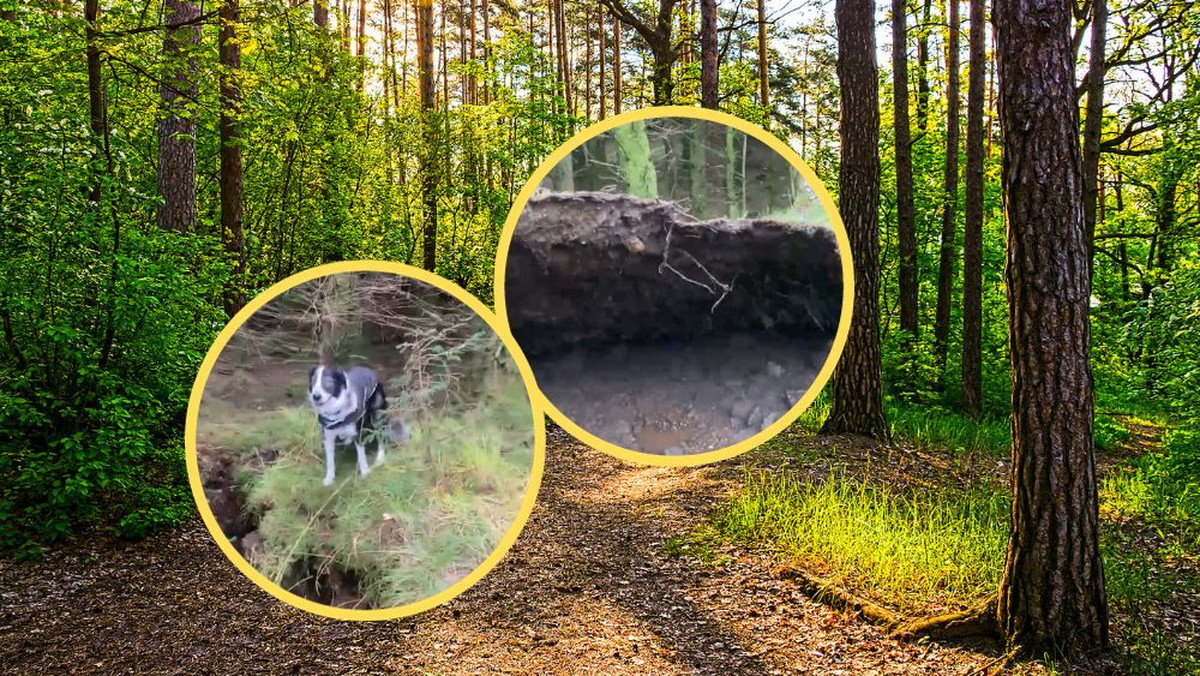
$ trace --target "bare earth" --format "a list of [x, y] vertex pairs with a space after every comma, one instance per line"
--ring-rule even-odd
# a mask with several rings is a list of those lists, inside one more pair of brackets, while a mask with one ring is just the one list
[[229, 674], [251, 673], [542, 674], [966, 674], [991, 661], [995, 653], [962, 647], [896, 642], [852, 617], [811, 601], [775, 575], [768, 558], [743, 554], [713, 569], [667, 555], [663, 541], [706, 517], [710, 509], [741, 482], [743, 464], [758, 454], [700, 469], [642, 468], [624, 465], [553, 431], [540, 500], [521, 538], [500, 565], [478, 585], [445, 606], [411, 619], [373, 623], [335, 621], [313, 616], [280, 603], [243, 578], [218, 550], [198, 519], [178, 530], [142, 543], [77, 544], [49, 553], [44, 561], [33, 565], [0, 560], [0, 670], [15, 673], [84, 673]]

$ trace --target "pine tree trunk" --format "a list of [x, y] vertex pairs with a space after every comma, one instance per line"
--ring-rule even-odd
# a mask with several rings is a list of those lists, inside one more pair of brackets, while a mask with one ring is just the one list
[[[356, 55], [361, 58], [365, 57], [366, 53], [366, 9], [367, 5], [366, 0], [359, 0], [357, 18], [356, 45]], [[359, 87], [361, 90], [361, 77]]]
[[621, 54], [621, 21], [614, 12], [612, 15], [613, 31], [613, 78], [614, 114], [619, 115], [622, 111], [622, 77]]
[[760, 101], [765, 113], [765, 117], [769, 122], [770, 116], [769, 90], [767, 58], [767, 38], [765, 4], [765, 0], [758, 0], [757, 5], [758, 31], [758, 69], [760, 92]]
[[437, 208], [437, 148], [438, 126], [435, 99], [433, 64], [433, 0], [416, 0], [416, 11], [419, 90], [424, 126], [424, 146], [421, 152], [421, 179], [423, 210], [423, 268], [432, 271], [436, 270], [438, 217]]
[[574, 115], [574, 110], [571, 83], [566, 23], [564, 13], [564, 0], [555, 0], [556, 10], [555, 16], [556, 22], [556, 34], [558, 42], [558, 53], [560, 80], [562, 94], [568, 115]]
[[982, 248], [984, 161], [984, 135], [983, 120], [984, 112], [986, 56], [985, 51], [985, 0], [969, 0], [970, 27], [969, 40], [969, 70], [967, 120], [963, 257], [963, 333], [962, 364], [963, 412], [973, 418], [978, 418], [982, 410], [981, 354], [982, 328]]
[[905, 0], [893, 0], [892, 5], [894, 122], [897, 204], [897, 224], [899, 244], [899, 268], [898, 275], [900, 318], [900, 328], [909, 335], [910, 347], [914, 347], [919, 330], [918, 305], [918, 284], [916, 264], [916, 232], [914, 206], [912, 148], [908, 98], [907, 13]]
[[1089, 280], [1091, 280], [1094, 263], [1099, 175], [1100, 146], [1103, 121], [1103, 108], [1105, 65], [1105, 42], [1107, 30], [1107, 0], [1092, 0], [1091, 43], [1090, 47], [1086, 110], [1083, 133], [1082, 159], [1083, 163], [1083, 191], [1085, 227], [1089, 252]]
[[607, 62], [606, 47], [606, 41], [605, 12], [603, 7], [598, 7], [598, 16], [599, 50], [598, 58], [599, 62], [599, 107], [598, 120], [604, 120], [607, 116], [607, 95], [606, 66]]
[[[161, 86], [162, 116], [158, 123], [158, 188], [164, 202], [157, 211], [157, 223], [160, 228], [187, 233], [195, 229], [197, 221], [196, 201], [195, 148], [196, 127], [194, 117], [186, 111], [186, 101], [196, 99], [198, 66], [195, 57], [190, 53], [181, 62], [183, 50], [200, 43], [200, 25], [196, 23], [165, 31], [163, 49], [164, 58], [172, 63], [173, 74], [163, 81]], [[187, 0], [165, 0], [165, 23], [180, 24], [198, 19], [200, 15], [198, 6]]]
[[948, 74], [947, 89], [947, 128], [944, 173], [944, 188], [937, 299], [936, 304], [934, 347], [941, 379], [944, 370], [947, 354], [956, 257], [956, 246], [955, 242], [957, 209], [959, 142], [959, 102], [960, 94], [959, 71], [959, 0], [947, 0], [948, 8], [947, 67]]
[[918, 47], [917, 51], [918, 69], [917, 77], [916, 118], [917, 128], [922, 131], [927, 131], [928, 125], [930, 94], [930, 87], [928, 70], [929, 66], [929, 29], [931, 21], [932, 5], [932, 0], [924, 0], [920, 29], [918, 33]]
[[313, 12], [314, 22], [317, 27], [328, 28], [328, 7], [327, 0], [313, 0]]
[[[107, 155], [108, 133], [106, 107], [106, 94], [102, 77], [100, 53], [98, 42], [99, 31], [96, 26], [99, 19], [99, 0], [86, 0], [84, 8], [86, 27], [85, 31], [89, 102], [90, 127], [93, 137], [99, 145], [99, 150]], [[103, 196], [103, 179], [97, 175], [89, 192], [89, 200], [98, 206]]]
[[586, 120], [592, 120], [592, 41], [591, 8], [584, 8], [584, 34], [585, 56], [584, 71], [585, 75], [584, 94], [585, 109], [583, 118]]
[[237, 34], [240, 23], [240, 11], [239, 0], [224, 0], [219, 11], [221, 26], [219, 34], [219, 62], [221, 66], [219, 88], [220, 116], [219, 122], [220, 138], [220, 193], [222, 235], [225, 252], [233, 262], [232, 275], [225, 296], [225, 310], [231, 318], [244, 304], [245, 266], [243, 220], [243, 172], [240, 124], [239, 120], [241, 103], [240, 81], [240, 42]]
[[716, 0], [700, 0], [700, 32], [699, 36], [701, 55], [701, 105], [705, 108], [718, 109], [719, 83], [718, 42], [717, 37], [717, 13]]
[[848, 234], [854, 259], [855, 291], [853, 316], [846, 345], [834, 375], [832, 409], [821, 430], [824, 434], [851, 433], [882, 439], [890, 437], [883, 411], [879, 322], [879, 251], [878, 218], [880, 165], [878, 153], [879, 114], [878, 75], [875, 52], [874, 0], [837, 0], [835, 10], [838, 40], [838, 77], [840, 85], [841, 139], [839, 178], [839, 209]]
[[1008, 236], [1006, 269], [1012, 358], [1012, 528], [1000, 590], [998, 620], [1010, 646], [1037, 655], [1070, 656], [1108, 646], [1108, 619], [1099, 546], [1097, 491], [1093, 449], [1093, 382], [1090, 364], [1088, 253], [1082, 206], [1082, 168], [1071, 43], [1072, 3], [1068, 0], [996, 0], [993, 17], [997, 41], [1000, 117], [1004, 151], [1002, 172]]

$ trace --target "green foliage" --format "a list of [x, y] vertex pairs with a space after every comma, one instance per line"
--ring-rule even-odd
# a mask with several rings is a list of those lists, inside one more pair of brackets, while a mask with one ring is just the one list
[[1197, 538], [1200, 542], [1200, 431], [1196, 427], [1167, 431], [1161, 450], [1135, 458], [1113, 472], [1102, 480], [1100, 490], [1107, 506], [1116, 516], [1143, 518], [1156, 525], [1171, 529], [1179, 540]]
[[906, 612], [961, 604], [986, 596], [998, 583], [1007, 537], [1008, 501], [1001, 496], [981, 490], [965, 491], [942, 490], [898, 493], [835, 475], [820, 484], [783, 475], [749, 474], [743, 490], [717, 512], [712, 524], [719, 535], [738, 542], [765, 542], [788, 557], [845, 579], [851, 586]]

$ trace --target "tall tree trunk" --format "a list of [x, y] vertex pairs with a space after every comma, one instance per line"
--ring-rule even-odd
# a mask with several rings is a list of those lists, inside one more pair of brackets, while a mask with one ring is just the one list
[[1007, 240], [1006, 280], [1009, 302], [1009, 335], [1012, 363], [1012, 518], [1006, 563], [1000, 586], [998, 620], [1010, 646], [1038, 655], [1068, 656], [1108, 646], [1108, 619], [1099, 545], [1097, 489], [1093, 451], [1093, 380], [1089, 362], [1090, 344], [1087, 244], [1083, 218], [1079, 113], [1074, 90], [1074, 56], [1071, 47], [1072, 4], [1070, 0], [996, 0], [993, 15], [996, 36]]
[[770, 120], [769, 88], [767, 58], [767, 38], [765, 0], [758, 0], [757, 4], [758, 42], [758, 68], [760, 95], [760, 101], [765, 113], [765, 119]]
[[[365, 58], [367, 37], [366, 36], [366, 14], [367, 4], [366, 0], [359, 0], [357, 16], [356, 45], [356, 55], [361, 58]], [[361, 89], [361, 76], [359, 88]]]
[[317, 27], [328, 28], [328, 7], [327, 0], [313, 0], [313, 12], [314, 22]]
[[645, 121], [640, 120], [614, 128], [614, 137], [618, 148], [619, 164], [622, 176], [625, 180], [628, 194], [638, 198], [654, 199], [658, 197], [657, 175], [651, 156], [651, 149]]
[[931, 22], [932, 0], [924, 0], [920, 29], [918, 33], [918, 45], [917, 53], [918, 67], [917, 77], [916, 118], [917, 128], [925, 132], [928, 128], [930, 93], [929, 72], [929, 33]]
[[[483, 39], [484, 43], [483, 56], [486, 63], [490, 63], [491, 49], [491, 29], [489, 0], [482, 0], [483, 30]], [[489, 104], [492, 99], [492, 86], [487, 86], [484, 90], [484, 103]], [[487, 72], [491, 70], [489, 65]]]
[[700, 78], [701, 90], [701, 105], [707, 109], [718, 109], [719, 83], [719, 73], [717, 27], [717, 13], [716, 0], [700, 0], [700, 28], [701, 74]]
[[947, 128], [944, 173], [944, 189], [937, 298], [936, 305], [934, 345], [940, 380], [946, 362], [950, 323], [956, 248], [955, 244], [958, 188], [960, 71], [959, 56], [959, 0], [947, 0], [948, 9], [947, 68], [948, 73], [947, 94]]
[[622, 110], [622, 76], [621, 53], [621, 20], [613, 11], [612, 15], [613, 31], [613, 88], [614, 104], [613, 108], [615, 116], [621, 114]]
[[585, 75], [584, 94], [585, 109], [583, 118], [586, 120], [592, 120], [592, 41], [591, 8], [584, 8], [584, 34], [585, 56], [584, 71]]
[[901, 329], [907, 333], [910, 347], [914, 347], [919, 330], [918, 297], [918, 284], [916, 262], [916, 231], [914, 207], [912, 149], [908, 96], [907, 11], [905, 0], [892, 0], [892, 8], [894, 119], [896, 188], [897, 192], [897, 224], [899, 244], [899, 267], [898, 280]]
[[[477, 60], [477, 33], [476, 16], [474, 4], [474, 0], [469, 3], [470, 8], [469, 15], [469, 27], [470, 31], [469, 42], [470, 49], [469, 56], [473, 65]], [[470, 105], [477, 105], [479, 101], [478, 96], [478, 87], [477, 78], [473, 71], [468, 77], [468, 97]]]
[[241, 103], [240, 80], [240, 42], [237, 34], [240, 23], [240, 11], [239, 0], [224, 0], [220, 7], [219, 58], [220, 69], [219, 88], [220, 120], [220, 192], [222, 237], [226, 254], [233, 262], [233, 271], [225, 296], [225, 310], [231, 318], [244, 304], [245, 264], [243, 222], [243, 172], [240, 124], [239, 120]]
[[[98, 44], [99, 32], [97, 25], [99, 18], [99, 0], [85, 0], [84, 13], [87, 26], [85, 30], [89, 102], [90, 126], [93, 137], [99, 145], [99, 150], [107, 156], [108, 130], [106, 108], [106, 99], [101, 67], [100, 49]], [[103, 179], [97, 174], [89, 193], [89, 200], [99, 206], [103, 193]]]
[[558, 52], [560, 79], [562, 90], [562, 94], [566, 107], [567, 114], [574, 115], [574, 109], [571, 84], [566, 21], [564, 14], [564, 0], [555, 0], [556, 10], [555, 16], [556, 22], [556, 34], [558, 42]]
[[852, 433], [883, 439], [890, 437], [883, 411], [879, 322], [879, 245], [878, 218], [880, 165], [878, 153], [879, 112], [878, 75], [875, 52], [874, 0], [837, 0], [835, 10], [838, 40], [837, 70], [840, 87], [840, 130], [839, 207], [849, 238], [854, 259], [855, 291], [853, 316], [846, 345], [834, 375], [832, 409], [822, 428], [822, 433]]
[[1096, 220], [1099, 177], [1100, 146], [1103, 120], [1103, 107], [1107, 21], [1107, 0], [1092, 0], [1092, 14], [1086, 110], [1083, 132], [1082, 160], [1083, 164], [1083, 190], [1085, 229], [1089, 252], [1088, 265], [1090, 282], [1094, 265]]
[[432, 271], [436, 270], [437, 252], [437, 230], [438, 130], [434, 83], [433, 62], [433, 0], [416, 0], [416, 9], [419, 92], [422, 110], [425, 141], [421, 153], [421, 179], [423, 206], [423, 268]]
[[607, 116], [607, 98], [606, 65], [607, 61], [606, 46], [605, 11], [603, 7], [597, 7], [598, 19], [599, 47], [598, 61], [599, 59], [599, 108], [598, 119], [603, 121]]
[[985, 0], [969, 0], [969, 66], [966, 153], [963, 258], [963, 339], [961, 371], [964, 413], [973, 418], [980, 417], [982, 406], [981, 360], [982, 322], [982, 248], [984, 161], [984, 129], [983, 124], [985, 89]]
[[[94, 175], [88, 199], [95, 205], [98, 214], [104, 200], [104, 182], [115, 177], [115, 167], [110, 138], [105, 85], [102, 78], [98, 25], [100, 12], [99, 0], [86, 0], [84, 7], [87, 73], [89, 98], [90, 130], [105, 161], [105, 170]], [[112, 232], [112, 255], [106, 292], [104, 329], [97, 363], [102, 370], [108, 365], [114, 343], [116, 326], [116, 290], [121, 248], [121, 226], [116, 205], [110, 200], [108, 211], [111, 218]]]
[[[189, 52], [183, 57], [184, 50], [199, 44], [201, 33], [199, 23], [166, 30], [164, 37], [163, 54], [171, 69], [171, 74], [165, 77], [161, 86], [162, 116], [158, 123], [158, 189], [163, 201], [157, 212], [157, 223], [160, 228], [186, 233], [194, 230], [197, 222], [195, 160], [195, 139], [196, 127], [194, 118], [186, 109], [186, 100], [196, 100], [198, 67], [194, 54]], [[180, 24], [197, 20], [200, 14], [198, 6], [187, 0], [164, 0], [166, 24]]]

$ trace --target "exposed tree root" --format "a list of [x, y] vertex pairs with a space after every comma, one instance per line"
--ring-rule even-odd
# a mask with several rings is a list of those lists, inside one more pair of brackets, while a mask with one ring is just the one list
[[911, 619], [891, 628], [892, 636], [903, 639], [926, 637], [938, 639], [955, 639], [977, 637], [1001, 637], [996, 617], [996, 598], [992, 597], [974, 608], [956, 612]]
[[856, 595], [831, 581], [812, 575], [798, 567], [791, 565], [784, 565], [776, 572], [781, 578], [791, 580], [809, 597], [836, 609], [851, 611], [875, 625], [890, 627], [897, 625], [902, 619], [900, 615]]
[[972, 609], [924, 617], [910, 618], [878, 605], [855, 594], [831, 581], [815, 576], [796, 566], [788, 564], [780, 567], [777, 572], [781, 578], [791, 580], [809, 597], [836, 609], [851, 611], [870, 623], [883, 627], [894, 637], [904, 640], [912, 640], [920, 638], [945, 639], [957, 639], [978, 637], [999, 638], [1001, 633], [996, 619], [997, 597], [992, 597]]

